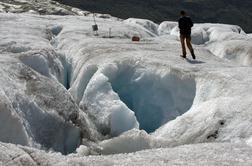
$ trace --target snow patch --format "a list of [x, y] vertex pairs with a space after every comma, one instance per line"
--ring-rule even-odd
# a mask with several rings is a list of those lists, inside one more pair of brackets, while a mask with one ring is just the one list
[[21, 96], [17, 96], [17, 98], [13, 105], [14, 108], [23, 119], [25, 128], [32, 140], [39, 144], [48, 149], [51, 148], [56, 151], [62, 152], [64, 154], [70, 153], [75, 151], [75, 149], [79, 146], [80, 142], [80, 132], [78, 128], [69, 123], [66, 123], [56, 112], [52, 112], [48, 113], [41, 109], [37, 104], [33, 102], [29, 102], [28, 99], [22, 98]]
[[23, 127], [22, 122], [18, 117], [15, 112], [9, 111], [13, 108], [11, 108], [11, 102], [10, 104], [2, 90], [0, 92], [1, 97], [0, 106], [0, 127], [1, 125], [0, 132], [0, 141], [10, 143], [25, 145], [28, 145], [29, 143], [29, 139], [25, 130]]
[[84, 145], [79, 146], [76, 150], [77, 154], [80, 156], [86, 156], [90, 154], [90, 151], [88, 147]]
[[98, 69], [96, 65], [90, 65], [82, 68], [77, 77], [73, 83], [69, 91], [75, 99], [76, 103], [79, 104], [82, 99], [83, 95], [88, 84], [90, 80], [96, 72]]
[[145, 149], [149, 149], [152, 147], [151, 142], [150, 135], [149, 135], [145, 132], [146, 131], [133, 129], [129, 131], [124, 133], [118, 137], [108, 140], [106, 140], [98, 144], [102, 147], [102, 149], [101, 153], [104, 154], [110, 154], [127, 153], [139, 151]]
[[158, 35], [158, 25], [153, 22], [149, 20], [143, 19], [129, 18], [129, 19], [122, 21], [126, 24], [136, 27], [140, 28], [145, 31], [150, 35], [153, 36], [153, 37]]
[[82, 110], [86, 110], [89, 115], [93, 118], [96, 125], [99, 131], [104, 135], [117, 136], [124, 132], [133, 128], [138, 128], [138, 123], [133, 112], [129, 109], [127, 107], [122, 101], [121, 103], [119, 96], [113, 91], [110, 83], [108, 77], [101, 72], [102, 69], [99, 69], [94, 75], [91, 79], [85, 91], [81, 102], [80, 103], [80, 107]]
[[25, 56], [20, 57], [20, 60], [25, 64], [33, 69], [39, 73], [47, 77], [49, 77], [49, 67], [48, 62], [43, 55], [39, 54], [31, 54], [33, 55]]
[[165, 21], [161, 23], [158, 28], [158, 34], [161, 35], [170, 35], [172, 30], [178, 26], [178, 23], [177, 22]]
[[250, 40], [247, 41], [243, 40], [229, 40], [220, 42], [213, 43], [208, 45], [209, 50], [218, 57], [227, 59], [242, 65], [251, 66], [252, 64], [252, 41]]
[[23, 63], [39, 73], [49, 78], [52, 78], [56, 80], [62, 84], [65, 85], [65, 80], [67, 79], [65, 73], [65, 67], [63, 62], [62, 61], [63, 58], [62, 55], [58, 54], [53, 50], [45, 49], [41, 50], [37, 50], [28, 52], [23, 54], [19, 56], [19, 58]]
[[[243, 31], [239, 26], [226, 25], [220, 24], [209, 24], [212, 26], [209, 26], [206, 28], [209, 35], [210, 42], [211, 41], [222, 41], [236, 39], [244, 39], [244, 38], [246, 35]], [[206, 25], [208, 25], [207, 23]]]
[[206, 33], [205, 29], [198, 26], [196, 26], [196, 27], [192, 29], [192, 43], [198, 45], [204, 44], [209, 41], [209, 37], [207, 31]]

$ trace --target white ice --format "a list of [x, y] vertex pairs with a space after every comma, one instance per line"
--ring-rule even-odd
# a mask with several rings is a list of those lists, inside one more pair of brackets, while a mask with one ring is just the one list
[[[209, 165], [213, 165], [219, 162], [237, 163], [237, 165], [251, 165], [252, 110], [251, 39], [251, 35], [245, 34], [240, 27], [232, 25], [214, 24], [195, 24], [192, 35], [197, 60], [191, 60], [190, 54], [186, 60], [180, 58], [181, 51], [176, 22], [165, 22], [158, 25], [151, 21], [132, 18], [124, 21], [111, 17], [100, 16], [97, 20], [99, 36], [94, 36], [92, 30], [93, 16], [42, 16], [30, 14], [0, 14], [1, 23], [0, 28], [0, 87], [0, 141], [9, 143], [18, 144], [44, 150], [58, 151], [65, 154], [73, 152], [79, 147], [76, 154], [65, 156], [14, 145], [1, 143], [1, 162], [21, 162], [21, 159], [5, 159], [3, 151], [9, 148], [8, 153], [15, 156], [23, 154], [27, 163], [47, 161], [53, 163], [59, 162], [95, 164], [99, 165], [110, 164], [120, 165], [120, 163], [142, 165], [149, 163], [164, 165], [168, 163], [182, 165], [186, 162], [196, 165], [203, 160]], [[97, 153], [104, 154], [129, 153], [117, 155], [85, 157], [80, 156]], [[131, 42], [131, 37], [135, 35], [141, 36], [141, 42]], [[219, 154], [226, 154], [220, 159]], [[173, 161], [166, 161], [169, 156]], [[49, 157], [38, 157], [42, 154]], [[31, 156], [27, 151], [34, 152]], [[145, 149], [145, 151], [130, 153], [138, 151]], [[183, 156], [176, 155], [174, 151]], [[133, 156], [132, 160], [126, 160]]]
[[87, 165], [91, 165], [98, 166], [113, 165], [117, 166], [124, 165], [134, 165], [138, 166], [151, 165], [158, 165], [163, 166], [172, 165], [181, 166], [188, 165], [192, 166], [203, 165], [211, 166], [222, 165], [249, 166], [252, 164], [251, 154], [252, 155], [251, 147], [243, 144], [215, 143], [201, 144], [185, 145], [174, 148], [163, 148], [148, 150], [140, 151], [140, 152], [125, 154], [109, 155], [87, 156], [89, 157], [81, 156], [81, 154], [85, 153], [85, 147], [82, 146], [82, 150], [78, 155], [74, 155], [62, 156], [61, 154], [49, 152], [49, 153], [31, 148], [9, 144], [0, 143], [0, 165], [49, 165], [64, 166]]

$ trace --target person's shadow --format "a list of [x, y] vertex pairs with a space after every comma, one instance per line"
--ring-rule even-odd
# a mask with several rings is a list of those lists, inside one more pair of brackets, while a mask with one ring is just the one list
[[186, 60], [188, 63], [195, 64], [200, 64], [205, 63], [207, 62], [197, 60], [193, 60], [186, 58]]

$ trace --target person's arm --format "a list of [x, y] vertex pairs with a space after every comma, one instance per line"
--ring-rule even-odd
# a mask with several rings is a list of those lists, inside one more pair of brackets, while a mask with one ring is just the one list
[[190, 25], [192, 28], [194, 24], [192, 20], [191, 19], [190, 17]]
[[181, 23], [181, 17], [178, 21], [178, 26], [180, 30], [182, 26]]

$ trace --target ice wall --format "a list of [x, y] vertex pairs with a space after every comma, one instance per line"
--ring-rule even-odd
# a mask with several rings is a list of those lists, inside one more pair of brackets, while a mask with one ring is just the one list
[[134, 61], [127, 60], [116, 63], [112, 63], [98, 68], [95, 66], [89, 66], [83, 67], [81, 71], [83, 74], [78, 76], [70, 90], [70, 91], [79, 103], [81, 108], [91, 116], [101, 133], [116, 136], [127, 130], [134, 128], [138, 128], [138, 124], [140, 125], [140, 129], [144, 129], [148, 132], [152, 132], [168, 121], [174, 119], [189, 110], [193, 102], [196, 89], [196, 82], [189, 76], [184, 76], [179, 73], [168, 72], [166, 73], [156, 73], [155, 71], [149, 70], [137, 65]]
[[135, 112], [136, 117], [140, 125], [140, 129], [143, 129], [148, 132], [152, 132], [168, 121], [173, 119], [189, 110], [193, 102], [195, 94], [196, 88], [196, 83], [192, 78], [188, 78], [184, 77], [180, 78], [179, 74], [175, 73], [162, 73], [161, 75], [153, 71], [122, 62], [122, 63], [117, 64], [117, 69], [114, 74], [109, 76], [110, 81], [113, 89], [119, 96], [121, 100], [126, 104], [128, 108]]

